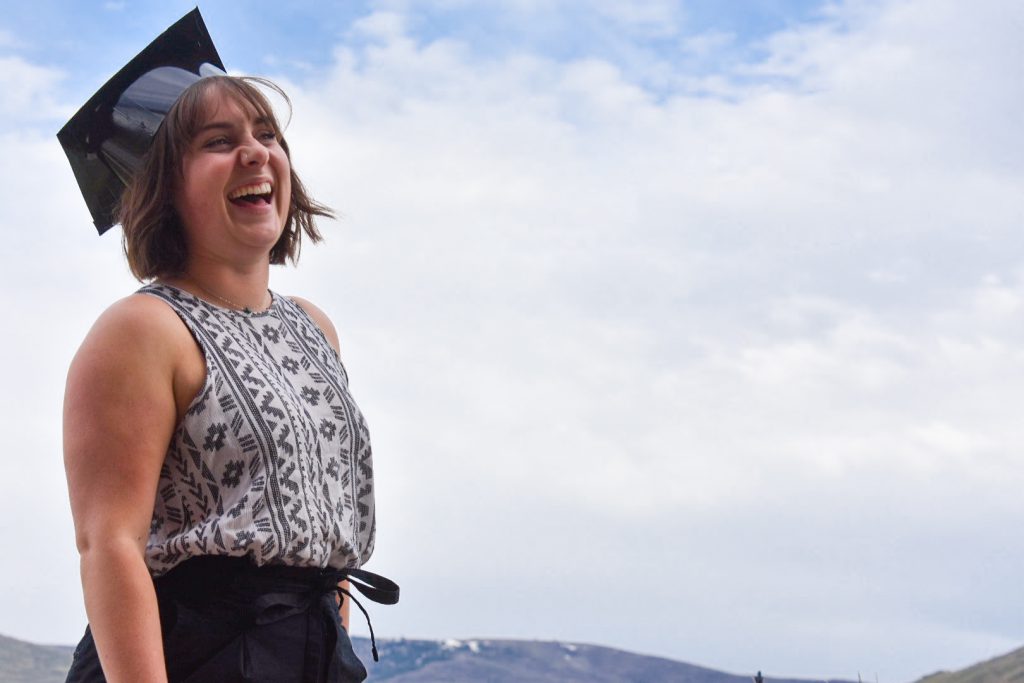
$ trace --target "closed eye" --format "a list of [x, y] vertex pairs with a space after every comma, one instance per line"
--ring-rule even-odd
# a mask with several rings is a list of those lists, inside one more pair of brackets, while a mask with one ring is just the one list
[[224, 146], [230, 144], [230, 140], [226, 137], [222, 136], [218, 136], [207, 141], [203, 143], [202, 147], [205, 149], [214, 148]]

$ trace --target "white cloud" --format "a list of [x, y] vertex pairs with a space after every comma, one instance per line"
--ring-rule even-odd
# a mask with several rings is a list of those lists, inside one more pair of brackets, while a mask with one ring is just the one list
[[602, 14], [622, 25], [638, 31], [647, 36], [669, 36], [678, 34], [682, 17], [680, 4], [671, 0], [639, 0], [627, 3], [617, 2], [613, 0], [604, 0], [600, 2], [582, 3], [586, 7], [592, 7]]
[[[901, 540], [967, 516], [981, 491], [1010, 518], [1022, 518], [1012, 452], [1021, 439], [1011, 407], [1024, 370], [1013, 319], [1020, 254], [981, 248], [957, 275], [935, 271], [967, 244], [1000, 244], [1016, 235], [1021, 200], [1012, 177], [986, 153], [964, 166], [963, 129], [990, 120], [985, 106], [964, 107], [962, 97], [1020, 97], [993, 55], [1007, 48], [997, 41], [979, 60], [992, 67], [978, 84], [975, 63], [933, 59], [935, 47], [977, 27], [931, 22], [928, 31], [904, 32], [913, 3], [891, 9], [775, 37], [769, 60], [750, 73], [787, 75], [790, 85], [732, 82], [727, 99], [653, 96], [614, 64], [597, 58], [562, 64], [527, 54], [473, 61], [466, 47], [449, 41], [419, 46], [401, 36], [340, 61], [331, 81], [297, 103], [296, 136], [309, 177], [348, 215], [344, 238], [324, 261], [323, 292], [344, 276], [367, 301], [349, 301], [341, 319], [364, 322], [377, 331], [350, 349], [369, 376], [362, 390], [373, 405], [388, 406], [390, 477], [408, 468], [424, 493], [404, 488], [383, 506], [397, 506], [391, 525], [418, 509], [435, 509], [443, 527], [491, 560], [515, 563], [520, 544], [536, 542], [514, 526], [567, 514], [643, 524], [648, 538], [671, 533], [672, 520], [699, 514], [708, 536], [686, 536], [689, 552], [717, 558], [765, 504], [782, 526], [813, 515], [813, 531], [792, 530], [792, 547], [766, 564], [781, 595], [798, 595], [809, 571], [782, 574], [815, 546], [839, 558], [852, 542], [870, 563], [887, 551], [932, 576], [936, 593], [965, 578], [966, 564], [928, 570], [934, 552]], [[881, 593], [843, 573], [838, 559], [826, 559], [808, 600], [850, 611], [853, 620], [905, 609], [901, 635], [926, 624], [946, 646], [891, 665], [889, 676], [910, 676], [1012, 638], [1004, 625], [967, 637], [899, 602], [909, 584], [892, 584]], [[897, 635], [860, 627], [846, 629], [820, 608], [785, 630], [788, 642], [830, 631], [855, 640], [851, 649], [868, 653]], [[608, 578], [574, 541], [541, 540], [547, 562], [593, 589]], [[744, 588], [752, 569], [713, 565], [725, 578], [699, 611], [701, 621], [726, 608], [736, 590], [760, 610], [785, 610], [781, 602], [765, 604]], [[674, 583], [664, 551], [651, 546], [619, 563]], [[827, 657], [807, 658], [813, 639], [775, 668], [809, 675], [825, 671]], [[455, 550], [458, 563], [493, 571], [493, 563]], [[578, 530], [599, 548], [615, 542], [586, 525]], [[971, 115], [966, 121], [929, 113], [948, 105]], [[433, 505], [437, 490], [448, 490], [461, 504]], [[674, 601], [681, 610], [694, 591], [680, 585]], [[875, 535], [879, 547], [866, 547], [849, 533]], [[872, 581], [885, 584], [885, 571], [867, 569]], [[838, 590], [850, 597], [840, 605], [828, 597]], [[722, 667], [740, 664], [720, 650]]]
[[702, 58], [710, 56], [735, 43], [737, 36], [728, 32], [716, 30], [688, 35], [681, 40], [682, 53]]
[[[35, 119], [42, 120], [63, 114], [52, 99], [54, 89], [64, 76], [61, 72], [53, 68], [38, 66], [16, 56], [0, 56], [0, 87], [4, 92], [4, 97], [0, 106], [0, 117], [22, 121]], [[4, 37], [0, 35], [0, 45]]]
[[403, 14], [391, 11], [378, 11], [354, 22], [352, 29], [355, 33], [364, 35], [368, 37], [386, 41], [404, 37], [407, 27], [407, 23]]

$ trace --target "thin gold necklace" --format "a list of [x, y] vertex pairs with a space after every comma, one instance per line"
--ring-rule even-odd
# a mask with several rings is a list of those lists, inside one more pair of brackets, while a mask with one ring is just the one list
[[261, 306], [259, 310], [255, 311], [248, 306], [244, 306], [236, 303], [207, 289], [193, 279], [193, 284], [200, 290], [207, 295], [216, 299], [234, 309], [239, 310], [247, 315], [251, 315], [254, 313], [266, 311], [272, 303], [272, 297], [267, 289], [267, 294], [270, 300], [265, 306]]

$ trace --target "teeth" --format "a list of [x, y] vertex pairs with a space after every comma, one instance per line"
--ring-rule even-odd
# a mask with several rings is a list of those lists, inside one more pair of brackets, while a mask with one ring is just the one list
[[272, 190], [272, 185], [268, 182], [265, 182], [256, 184], [244, 186], [233, 191], [228, 195], [228, 199], [231, 200], [250, 195], [263, 195], [270, 194]]

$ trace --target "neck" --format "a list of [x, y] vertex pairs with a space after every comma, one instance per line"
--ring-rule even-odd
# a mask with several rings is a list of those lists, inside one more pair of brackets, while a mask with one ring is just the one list
[[259, 311], [268, 307], [270, 298], [268, 293], [269, 277], [269, 263], [247, 268], [229, 267], [219, 264], [192, 262], [180, 277], [166, 279], [168, 283], [177, 286], [218, 305], [224, 305], [242, 310]]

